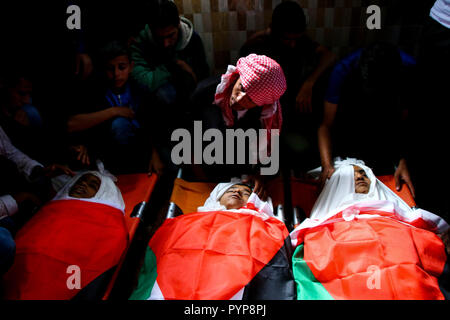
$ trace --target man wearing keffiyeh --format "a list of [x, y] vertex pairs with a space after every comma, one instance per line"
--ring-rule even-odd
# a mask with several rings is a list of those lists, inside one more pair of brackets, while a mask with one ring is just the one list
[[[281, 129], [282, 122], [281, 107], [279, 99], [286, 89], [286, 82], [284, 73], [279, 64], [274, 60], [268, 57], [261, 55], [251, 54], [246, 57], [239, 59], [236, 66], [229, 65], [226, 73], [221, 78], [221, 83], [217, 86], [214, 103], [221, 108], [223, 117], [226, 125], [230, 127], [234, 125], [235, 121], [243, 117], [247, 110], [258, 106], [262, 107], [260, 119], [264, 129]], [[236, 110], [236, 115], [232, 112]]]
[[[272, 129], [282, 130], [282, 111], [279, 99], [286, 90], [286, 81], [284, 73], [281, 67], [275, 60], [263, 55], [251, 54], [238, 60], [236, 66], [229, 65], [225, 74], [220, 77], [220, 83], [217, 78], [208, 78], [193, 96], [193, 104], [198, 108], [203, 108], [201, 117], [205, 126], [209, 128], [219, 128], [223, 130], [227, 128], [258, 129], [267, 129], [267, 146], [270, 146], [270, 137]], [[261, 176], [249, 176], [244, 182], [253, 180], [255, 187], [254, 192], [264, 199], [264, 190]], [[211, 97], [214, 93], [213, 105], [211, 105]]]

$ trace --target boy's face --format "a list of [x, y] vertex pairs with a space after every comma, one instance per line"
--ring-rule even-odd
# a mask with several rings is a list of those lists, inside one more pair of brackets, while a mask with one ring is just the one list
[[127, 55], [122, 55], [114, 58], [108, 61], [106, 65], [106, 74], [111, 86], [115, 89], [120, 89], [125, 85], [128, 80], [129, 76], [132, 71], [134, 63], [130, 61]]
[[238, 209], [246, 205], [249, 197], [253, 191], [247, 186], [243, 185], [234, 185], [228, 189], [222, 196], [219, 201], [221, 205], [224, 205], [228, 210], [233, 209]]
[[95, 196], [100, 187], [101, 181], [97, 176], [90, 174], [85, 174], [79, 178], [69, 191], [69, 196], [76, 198], [91, 198]]

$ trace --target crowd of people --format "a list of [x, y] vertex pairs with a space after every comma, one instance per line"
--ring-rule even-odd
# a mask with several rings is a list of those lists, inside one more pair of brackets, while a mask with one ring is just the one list
[[[204, 128], [280, 129], [280, 171], [303, 174], [321, 164], [320, 182], [323, 186], [336, 172], [334, 159], [338, 156], [361, 159], [379, 175], [394, 174], [397, 189], [409, 188], [419, 205], [448, 219], [449, 203], [446, 196], [448, 172], [430, 167], [432, 163], [442, 164], [448, 130], [446, 123], [446, 88], [448, 84], [450, 35], [450, 4], [448, 0], [437, 0], [431, 9], [416, 58], [401, 50], [395, 44], [378, 41], [356, 51], [340, 60], [326, 47], [308, 36], [306, 17], [297, 1], [284, 1], [274, 9], [269, 29], [256, 33], [243, 44], [238, 61], [222, 75], [212, 75], [207, 62], [204, 45], [192, 22], [181, 16], [175, 3], [169, 0], [157, 0], [139, 6], [140, 16], [121, 31], [122, 21], [99, 37], [102, 30], [84, 29], [65, 32], [57, 46], [45, 27], [36, 31], [30, 30], [30, 42], [16, 46], [19, 57], [32, 57], [24, 62], [0, 69], [0, 274], [8, 270], [14, 259], [14, 236], [34, 213], [58, 192], [54, 178], [61, 175], [74, 176], [78, 171], [95, 169], [99, 159], [112, 174], [144, 172], [173, 180], [176, 169], [170, 159], [172, 146], [171, 133], [178, 128], [192, 129], [194, 120], [201, 120]], [[241, 193], [248, 194], [248, 183], [262, 200], [268, 199], [264, 184], [273, 176], [260, 176], [255, 165], [233, 166], [228, 165], [198, 166], [194, 164], [188, 168], [195, 179], [221, 180], [245, 174], [242, 184], [234, 187]], [[117, 17], [121, 8], [114, 8]]]

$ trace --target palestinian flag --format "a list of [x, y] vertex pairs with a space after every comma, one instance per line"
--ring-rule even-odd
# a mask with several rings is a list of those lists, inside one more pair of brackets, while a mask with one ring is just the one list
[[128, 234], [125, 223], [123, 212], [107, 205], [77, 200], [59, 200], [48, 203], [16, 234], [16, 254], [14, 264], [4, 277], [4, 290], [6, 299], [57, 300], [73, 298], [80, 294], [90, 295], [85, 292], [89, 284], [98, 283], [97, 279], [105, 280], [105, 274], [110, 274], [119, 261], [128, 243]]
[[150, 240], [137, 286], [130, 299], [171, 299], [194, 300], [262, 299], [295, 299], [295, 287], [290, 262], [292, 256], [289, 234], [284, 224], [276, 218], [250, 213], [255, 211], [242, 209], [235, 211], [198, 212], [167, 219]]
[[425, 300], [449, 298], [449, 263], [444, 244], [436, 234], [437, 224], [423, 216], [408, 220], [395, 212], [395, 208], [382, 202], [370, 206], [356, 205], [318, 223], [308, 220], [291, 233], [295, 250], [293, 258], [293, 270], [297, 288], [297, 299], [334, 299], [367, 300], [371, 299], [386, 300], [396, 299], [405, 300]]

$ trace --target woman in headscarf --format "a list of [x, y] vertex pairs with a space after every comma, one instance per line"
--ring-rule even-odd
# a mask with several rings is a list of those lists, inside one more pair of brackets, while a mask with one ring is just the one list
[[167, 219], [150, 240], [137, 286], [130, 298], [134, 300], [149, 299], [215, 300], [280, 299], [295, 299], [295, 288], [289, 264], [289, 234], [284, 224], [273, 216], [272, 204], [259, 199], [249, 186], [238, 180], [233, 180], [227, 183], [219, 183], [202, 206], [195, 212]]
[[[364, 162], [354, 159], [349, 159], [335, 162], [336, 171], [326, 183], [312, 210], [310, 217], [301, 223], [291, 234], [293, 245], [296, 249], [293, 260], [294, 276], [297, 283], [297, 295], [299, 299], [439, 299], [448, 298], [448, 288], [442, 287], [448, 277], [448, 264], [445, 246], [437, 234], [448, 232], [449, 226], [443, 219], [425, 210], [411, 208], [398, 196], [376, 178], [371, 169], [364, 165]], [[313, 171], [319, 175], [321, 167]]]
[[58, 300], [84, 297], [101, 298], [101, 290], [110, 278], [111, 272], [115, 268], [128, 244], [128, 233], [124, 218], [125, 205], [120, 191], [113, 180], [116, 179], [100, 168], [101, 171], [92, 171], [82, 172], [70, 179], [51, 201], [40, 209], [33, 217], [16, 235], [16, 256], [14, 264], [5, 276], [4, 288], [6, 299]]

